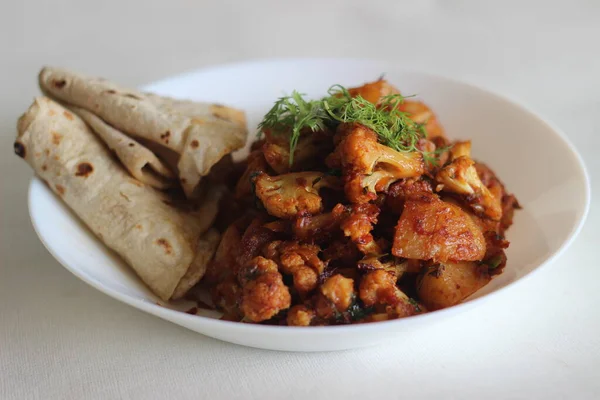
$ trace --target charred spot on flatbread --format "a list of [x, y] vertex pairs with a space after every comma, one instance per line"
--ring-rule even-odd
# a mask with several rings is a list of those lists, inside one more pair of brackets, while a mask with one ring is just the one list
[[51, 140], [54, 145], [59, 145], [61, 140], [62, 140], [62, 135], [55, 131], [52, 131], [51, 134], [52, 138]]
[[158, 245], [164, 248], [166, 254], [170, 254], [172, 253], [172, 249], [171, 245], [167, 239], [163, 238], [159, 238], [156, 242]]
[[26, 149], [24, 145], [21, 142], [17, 141], [15, 142], [14, 143], [14, 150], [15, 154], [22, 158], [25, 158], [26, 154]]
[[194, 149], [195, 149], [199, 147], [199, 143], [198, 140], [192, 140], [190, 144], [190, 146]]
[[114, 94], [118, 93], [114, 90], [111, 89], [109, 90], [104, 91], [104, 93], [110, 94]]
[[142, 100], [141, 98], [133, 94], [127, 93], [123, 95], [126, 97], [131, 98], [137, 100]]
[[90, 175], [93, 171], [93, 167], [90, 163], [86, 162], [83, 162], [77, 165], [77, 169], [75, 175], [79, 177], [86, 177]]
[[63, 114], [68, 120], [72, 120], [74, 119], [73, 114], [72, 114], [69, 112], [65, 110], [63, 113]]
[[136, 145], [132, 142], [128, 144], [129, 147], [133, 147]]
[[53, 81], [52, 79], [52, 84], [55, 88], [60, 89], [62, 89], [66, 84], [66, 80], [62, 79], [56, 80], [58, 79], [54, 79]]
[[48, 168], [46, 164], [42, 165], [41, 169], [43, 170], [41, 171], [47, 171]]
[[169, 142], [169, 138], [171, 135], [171, 133], [168, 129], [165, 133], [160, 135], [160, 138], [165, 141], [166, 144], [170, 143]]
[[61, 196], [64, 195], [65, 191], [65, 190], [64, 186], [60, 185], [61, 184], [56, 184], [56, 190]]

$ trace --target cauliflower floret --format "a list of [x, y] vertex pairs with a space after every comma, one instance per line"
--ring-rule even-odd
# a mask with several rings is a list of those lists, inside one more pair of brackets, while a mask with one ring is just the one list
[[476, 162], [475, 167], [480, 178], [484, 185], [497, 197], [501, 198], [502, 210], [502, 217], [500, 221], [500, 226], [499, 233], [504, 234], [502, 233], [512, 225], [512, 221], [515, 209], [519, 209], [521, 208], [516, 197], [508, 192], [503, 184], [492, 170], [486, 165], [480, 162]]
[[349, 216], [343, 220], [340, 226], [345, 236], [350, 237], [352, 241], [363, 254], [368, 255], [378, 255], [382, 253], [380, 246], [375, 241], [371, 233], [374, 225], [377, 224], [377, 219], [380, 210], [376, 205], [368, 203], [360, 204], [354, 206], [348, 207], [351, 210]]
[[287, 173], [291, 171], [304, 170], [312, 168], [322, 162], [322, 158], [332, 150], [331, 132], [327, 131], [321, 131], [313, 132], [309, 130], [308, 132], [303, 132], [296, 145], [293, 157], [293, 162], [290, 166], [290, 145], [289, 141], [290, 135], [280, 135], [266, 134], [267, 139], [262, 148], [263, 153], [267, 163], [276, 173], [281, 174]]
[[264, 173], [259, 174], [254, 180], [256, 196], [260, 199], [269, 214], [282, 219], [290, 219], [294, 218], [301, 212], [307, 212], [311, 214], [316, 214], [322, 212], [322, 200], [318, 193], [320, 189], [326, 187], [333, 188], [337, 187], [337, 178], [320, 172], [309, 172], [304, 172], [290, 173], [272, 177]]
[[425, 128], [427, 133], [427, 138], [430, 139], [437, 137], [445, 137], [444, 131], [433, 112], [428, 106], [421, 102], [415, 101], [406, 101], [406, 100], [398, 105], [399, 110], [408, 114], [408, 117], [418, 124], [425, 124]]
[[367, 308], [376, 304], [388, 304], [396, 301], [397, 296], [396, 291], [398, 290], [396, 286], [394, 277], [382, 269], [379, 269], [365, 274], [361, 280], [359, 287], [359, 296]]
[[355, 299], [354, 283], [353, 279], [347, 278], [340, 274], [336, 274], [327, 279], [320, 287], [320, 293], [329, 301], [338, 312], [343, 312], [347, 310]]
[[334, 165], [338, 162], [343, 169], [345, 177], [345, 192], [350, 201], [354, 203], [363, 203], [376, 199], [376, 192], [386, 191], [393, 182], [403, 178], [417, 177], [426, 172], [422, 156], [419, 152], [413, 152], [407, 153], [399, 152], [378, 142], [377, 134], [370, 129], [355, 123], [349, 131], [346, 126], [342, 129], [349, 132], [341, 141], [328, 161], [329, 165]]
[[367, 83], [359, 87], [353, 88], [348, 89], [349, 94], [353, 97], [360, 96], [366, 100], [374, 104], [378, 103], [382, 97], [394, 94], [398, 94], [401, 92], [399, 90], [382, 78], [378, 80], [373, 82]]
[[270, 319], [281, 311], [290, 307], [291, 303], [291, 296], [287, 287], [283, 282], [281, 274], [278, 271], [277, 264], [270, 260], [260, 256], [253, 259], [238, 272], [238, 280], [242, 287], [242, 291], [240, 305], [240, 311], [245, 319], [254, 322], [258, 322]]
[[388, 194], [385, 199], [385, 204], [392, 213], [399, 215], [402, 213], [407, 196], [422, 192], [432, 193], [433, 189], [430, 180], [410, 178], [398, 181], [391, 185], [388, 191]]
[[257, 277], [263, 274], [275, 272], [278, 272], [278, 265], [274, 261], [261, 256], [257, 256], [251, 260], [246, 264], [239, 269], [237, 276], [239, 284], [243, 286], [255, 279]]
[[401, 261], [397, 258], [385, 255], [386, 256], [370, 256], [364, 258], [358, 262], [357, 267], [362, 270], [372, 271], [373, 270], [381, 270], [385, 271], [397, 281], [407, 270], [409, 264], [405, 261]]
[[292, 229], [294, 237], [299, 240], [314, 241], [322, 241], [330, 237], [335, 232], [339, 232], [338, 230], [341, 218], [332, 212], [315, 215], [300, 215], [294, 222]]
[[452, 161], [458, 158], [463, 156], [470, 157], [471, 153], [471, 141], [459, 141], [454, 143], [453, 143], [449, 150], [450, 154], [450, 160]]
[[396, 286], [396, 280], [394, 276], [382, 269], [378, 269], [368, 273], [362, 278], [359, 287], [359, 297], [367, 307], [378, 305], [386, 305], [385, 310], [388, 316], [395, 318], [407, 317], [423, 311], [417, 303], [413, 301]]
[[296, 305], [291, 308], [288, 312], [287, 317], [287, 324], [290, 326], [310, 326], [312, 322], [316, 316], [315, 311], [303, 305]]
[[294, 287], [302, 296], [317, 288], [319, 275], [324, 271], [326, 264], [317, 256], [321, 250], [318, 246], [310, 244], [301, 244], [295, 241], [284, 242], [280, 241], [274, 241], [264, 248], [263, 252], [266, 257], [278, 263], [280, 267], [281, 272], [292, 275]]
[[[474, 166], [475, 163], [468, 155], [461, 155], [455, 158], [453, 153], [450, 163], [441, 169], [436, 176], [436, 180], [439, 184], [436, 190], [454, 193], [460, 195], [471, 207], [477, 213], [483, 215], [496, 221], [500, 220], [502, 216], [502, 210], [501, 197], [492, 193], [481, 181]], [[466, 152], [462, 147], [455, 153], [462, 154]]]

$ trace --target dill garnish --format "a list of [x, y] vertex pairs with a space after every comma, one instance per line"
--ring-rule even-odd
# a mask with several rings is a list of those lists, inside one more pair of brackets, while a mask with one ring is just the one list
[[309, 129], [314, 132], [325, 129], [325, 122], [328, 118], [327, 114], [324, 110], [320, 101], [316, 100], [306, 101], [301, 93], [293, 91], [291, 96], [286, 96], [279, 98], [271, 109], [265, 116], [262, 122], [258, 126], [258, 130], [271, 129], [276, 134], [281, 133], [290, 132], [290, 157], [289, 164], [292, 165], [294, 153], [301, 134], [302, 130]]
[[398, 93], [382, 97], [378, 105], [373, 104], [360, 96], [352, 97], [347, 89], [339, 85], [333, 85], [328, 92], [329, 96], [321, 100], [325, 109], [331, 118], [340, 122], [353, 123], [359, 123], [371, 129], [378, 134], [381, 143], [397, 151], [408, 152], [417, 151], [416, 145], [419, 139], [426, 136], [423, 126], [409, 119], [408, 114], [398, 110], [398, 105], [404, 101], [404, 97]]
[[419, 124], [411, 120], [407, 113], [398, 110], [398, 105], [404, 101], [405, 97], [398, 94], [394, 94], [383, 97], [377, 106], [360, 96], [352, 97], [346, 88], [340, 85], [333, 85], [328, 91], [328, 96], [318, 100], [306, 100], [298, 91], [293, 91], [291, 95], [279, 98], [258, 126], [260, 132], [268, 128], [275, 134], [290, 134], [289, 150], [290, 154], [289, 162], [292, 166], [294, 153], [300, 137], [303, 133], [309, 130], [313, 132], [324, 130], [328, 127], [334, 127], [340, 123], [359, 123], [373, 130], [378, 136], [381, 143], [399, 152], [421, 152], [426, 160], [435, 160], [435, 154], [420, 151], [416, 146], [419, 139], [428, 137], [423, 123]]

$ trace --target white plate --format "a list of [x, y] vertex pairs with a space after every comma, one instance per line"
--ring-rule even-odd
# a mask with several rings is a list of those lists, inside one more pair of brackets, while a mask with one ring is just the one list
[[151, 314], [209, 336], [238, 344], [267, 349], [298, 351], [328, 351], [371, 345], [386, 339], [403, 330], [414, 330], [483, 302], [489, 295], [507, 287], [558, 256], [572, 242], [584, 222], [590, 202], [589, 182], [581, 158], [562, 132], [530, 111], [502, 97], [471, 85], [433, 75], [407, 71], [386, 62], [342, 59], [301, 59], [293, 60], [261, 61], [223, 66], [189, 73], [149, 85], [143, 88], [170, 96], [223, 103], [245, 109], [252, 130], [277, 97], [296, 89], [312, 97], [320, 97], [335, 82], [349, 87], [373, 80], [383, 74], [405, 94], [416, 94], [430, 105], [437, 114], [450, 138], [473, 139], [473, 155], [489, 164], [517, 196], [524, 209], [516, 213], [515, 221], [508, 234], [511, 245], [507, 252], [508, 264], [504, 272], [467, 302], [451, 308], [405, 319], [362, 325], [304, 328], [253, 325], [223, 321], [209, 317], [191, 315], [158, 305], [157, 300], [139, 281], [124, 263], [99, 242], [39, 179], [32, 178], [29, 194], [30, 215], [35, 229], [41, 240], [57, 260], [78, 277], [108, 295]]

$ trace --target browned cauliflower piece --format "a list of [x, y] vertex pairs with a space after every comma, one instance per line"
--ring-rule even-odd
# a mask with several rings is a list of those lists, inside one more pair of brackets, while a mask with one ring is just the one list
[[260, 322], [270, 319], [281, 311], [290, 307], [291, 303], [291, 297], [288, 287], [284, 284], [276, 263], [263, 257], [259, 256], [253, 259], [238, 271], [238, 281], [242, 287], [242, 291], [240, 303], [240, 310], [245, 320], [253, 322]]
[[327, 261], [328, 265], [333, 267], [337, 266], [340, 267], [356, 265], [356, 264], [363, 255], [360, 252], [354, 243], [348, 238], [343, 238], [332, 241], [323, 252], [323, 259]]
[[285, 242], [279, 241], [275, 241], [266, 246], [263, 251], [264, 255], [271, 260], [275, 261], [280, 267], [281, 272], [292, 275], [293, 279], [293, 285], [300, 295], [303, 296], [317, 287], [320, 274], [324, 271], [326, 264], [317, 256], [321, 250], [318, 245], [308, 244], [304, 244], [294, 241], [289, 241]]
[[262, 150], [267, 163], [276, 173], [281, 174], [287, 173], [291, 171], [306, 170], [318, 165], [322, 162], [323, 157], [332, 150], [331, 133], [328, 131], [320, 131], [312, 132], [311, 130], [302, 133], [296, 145], [293, 156], [293, 163], [290, 165], [290, 135], [284, 134], [273, 134], [267, 131], [266, 136], [267, 139], [263, 145]]
[[287, 322], [288, 326], [310, 326], [316, 316], [315, 311], [311, 309], [304, 305], [296, 305], [291, 308], [288, 312], [287, 317]]
[[293, 234], [295, 239], [309, 241], [316, 241], [318, 242], [329, 238], [336, 233], [339, 232], [340, 217], [332, 212], [315, 215], [300, 215], [294, 222], [292, 228]]
[[521, 208], [516, 197], [507, 191], [503, 183], [498, 178], [494, 172], [486, 165], [480, 162], [476, 162], [475, 167], [480, 178], [483, 183], [490, 191], [494, 195], [501, 198], [502, 208], [502, 217], [500, 221], [500, 227], [499, 231], [501, 234], [512, 225], [512, 221], [515, 209], [519, 209]]
[[422, 179], [409, 178], [400, 180], [391, 185], [388, 191], [388, 194], [385, 199], [385, 204], [392, 213], [398, 215], [402, 213], [407, 196], [422, 192], [432, 193], [433, 189], [430, 181]]
[[354, 203], [363, 203], [376, 199], [376, 192], [385, 192], [393, 182], [403, 178], [418, 177], [426, 171], [422, 156], [419, 152], [402, 153], [379, 143], [377, 134], [370, 129], [360, 124], [353, 124], [349, 131], [347, 127], [341, 128], [349, 132], [341, 141], [328, 161], [331, 166], [339, 162], [344, 172], [345, 184], [344, 190], [350, 201]]
[[423, 310], [417, 303], [413, 301], [396, 286], [396, 279], [394, 275], [387, 272], [383, 269], [378, 269], [364, 275], [359, 286], [359, 296], [365, 306], [370, 307], [378, 305], [383, 305], [388, 316], [396, 318], [406, 317], [412, 315], [422, 312]]
[[458, 141], [453, 143], [449, 150], [450, 154], [450, 159], [453, 160], [463, 156], [470, 157], [471, 155], [471, 141]]
[[361, 85], [363, 86], [348, 89], [349, 94], [353, 97], [360, 96], [366, 100], [374, 104], [378, 104], [382, 97], [394, 94], [398, 94], [401, 92], [399, 90], [384, 79], [379, 79], [379, 80]]
[[483, 183], [480, 178], [475, 167], [475, 163], [470, 157], [470, 142], [461, 142], [456, 144], [451, 151], [451, 162], [445, 166], [437, 173], [436, 180], [439, 184], [436, 190], [457, 194], [467, 202], [475, 212], [496, 221], [501, 220], [502, 214], [501, 193], [500, 195], [492, 193]]
[[295, 218], [300, 212], [307, 212], [311, 214], [316, 214], [322, 212], [322, 200], [319, 194], [319, 190], [325, 187], [336, 188], [338, 183], [338, 178], [319, 172], [309, 172], [304, 172], [290, 173], [272, 177], [264, 173], [259, 174], [254, 180], [256, 196], [260, 199], [263, 205], [269, 214], [282, 219], [290, 219]]
[[340, 274], [335, 274], [326, 280], [320, 287], [320, 293], [316, 296], [315, 310], [318, 317], [328, 320], [334, 319], [339, 316], [349, 308], [354, 302], [356, 295], [354, 288], [354, 280], [346, 277]]
[[371, 233], [373, 226], [377, 223], [377, 219], [380, 210], [376, 205], [369, 203], [365, 203], [347, 207], [351, 210], [349, 214], [341, 223], [340, 226], [345, 236], [349, 237], [361, 252], [366, 255], [378, 255], [382, 253], [381, 248], [374, 238]]
[[443, 129], [432, 110], [425, 104], [423, 102], [406, 100], [398, 105], [399, 110], [408, 114], [408, 117], [418, 124], [424, 124], [427, 134], [428, 139], [432, 139], [436, 137], [446, 137]]
[[379, 270], [383, 270], [392, 276], [397, 282], [408, 269], [408, 262], [388, 255], [383, 256], [369, 256], [364, 258], [358, 262], [357, 267], [362, 270], [368, 271]]

